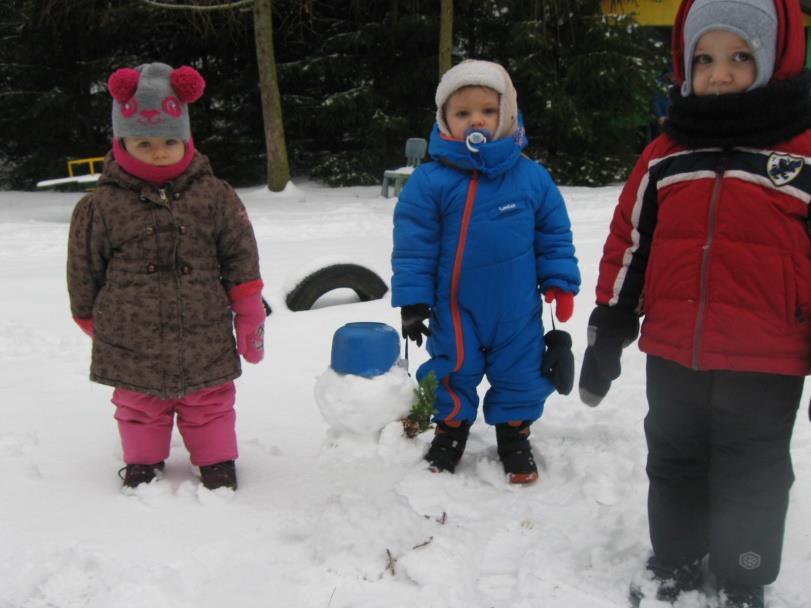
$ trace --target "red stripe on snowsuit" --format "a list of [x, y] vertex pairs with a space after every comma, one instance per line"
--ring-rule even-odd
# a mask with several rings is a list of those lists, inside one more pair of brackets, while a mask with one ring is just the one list
[[446, 422], [453, 420], [459, 413], [461, 409], [461, 401], [459, 397], [452, 389], [450, 385], [450, 377], [446, 376], [442, 381], [445, 388], [451, 398], [453, 402], [454, 406], [452, 410], [444, 420]]
[[464, 340], [461, 323], [461, 316], [458, 304], [458, 290], [467, 235], [478, 184], [479, 174], [474, 170], [467, 194], [456, 252], [451, 283], [450, 301], [454, 330], [457, 354], [457, 360], [453, 371], [457, 371], [462, 367], [464, 360]]

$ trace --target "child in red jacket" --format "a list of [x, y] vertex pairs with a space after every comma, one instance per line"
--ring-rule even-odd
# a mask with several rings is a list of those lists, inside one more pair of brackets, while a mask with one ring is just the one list
[[597, 287], [597, 306], [589, 319], [588, 342], [580, 377], [581, 400], [595, 407], [619, 375], [621, 350], [636, 339], [644, 315], [639, 347], [647, 357], [648, 512], [653, 553], [644, 576], [631, 587], [632, 600], [638, 604], [646, 595], [674, 603], [680, 593], [704, 585], [704, 557], [719, 586], [721, 607], [754, 608], [764, 607], [764, 587], [778, 576], [789, 490], [794, 478], [789, 449], [792, 430], [811, 356], [811, 246], [808, 229], [808, 206], [811, 199], [811, 168], [805, 168], [811, 153], [811, 75], [805, 69], [805, 37], [798, 0], [683, 0], [673, 31], [673, 58], [677, 82], [665, 132], [645, 149], [622, 192], [605, 245]]

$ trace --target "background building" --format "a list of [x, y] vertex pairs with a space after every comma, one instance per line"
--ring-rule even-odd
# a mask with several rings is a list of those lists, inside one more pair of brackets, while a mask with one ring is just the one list
[[[672, 29], [672, 25], [681, 0], [602, 0], [601, 4], [605, 14], [612, 14], [633, 15], [638, 22], [643, 25], [666, 29], [668, 34]], [[811, 65], [811, 0], [799, 0], [805, 14], [806, 35], [808, 40], [806, 65]]]

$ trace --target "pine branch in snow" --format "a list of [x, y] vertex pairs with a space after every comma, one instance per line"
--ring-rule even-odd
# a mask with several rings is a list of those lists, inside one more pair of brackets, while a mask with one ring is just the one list
[[413, 438], [420, 433], [424, 432], [432, 428], [431, 422], [431, 418], [436, 412], [434, 405], [436, 398], [436, 392], [438, 385], [438, 381], [434, 372], [430, 372], [419, 384], [414, 391], [415, 399], [411, 407], [409, 414], [401, 419], [404, 429], [404, 433], [408, 438]]

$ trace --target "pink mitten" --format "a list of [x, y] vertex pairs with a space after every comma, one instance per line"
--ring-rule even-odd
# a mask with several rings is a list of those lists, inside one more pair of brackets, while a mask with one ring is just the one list
[[229, 293], [231, 301], [231, 307], [236, 316], [234, 320], [237, 342], [237, 349], [247, 362], [256, 363], [262, 360], [264, 353], [264, 323], [266, 314], [261, 295], [262, 281], [253, 281], [233, 288]]
[[94, 337], [94, 323], [93, 318], [78, 318], [74, 317], [73, 320], [80, 328], [85, 334], [92, 338]]

